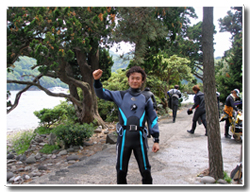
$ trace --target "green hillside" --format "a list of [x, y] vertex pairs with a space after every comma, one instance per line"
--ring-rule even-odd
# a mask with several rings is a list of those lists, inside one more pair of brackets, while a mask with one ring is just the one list
[[[35, 65], [36, 65], [36, 60], [32, 58], [26, 57], [20, 57], [20, 61], [15, 62], [14, 65], [13, 72], [7, 73], [7, 79], [11, 80], [28, 81], [32, 81], [34, 78], [35, 75], [36, 77], [39, 73], [40, 72], [36, 69], [32, 70], [31, 67]], [[68, 85], [60, 81], [60, 79], [55, 79], [47, 77], [43, 77], [40, 79], [40, 83], [43, 87], [47, 88], [59, 86], [58, 87], [68, 88]], [[7, 90], [20, 90], [26, 87], [26, 85], [8, 83], [7, 86]], [[34, 90], [39, 89], [33, 86], [29, 89], [31, 90]]]

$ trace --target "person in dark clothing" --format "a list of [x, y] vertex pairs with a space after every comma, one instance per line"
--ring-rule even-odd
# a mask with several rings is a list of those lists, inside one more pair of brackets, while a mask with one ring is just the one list
[[170, 108], [172, 109], [173, 119], [173, 123], [175, 123], [175, 121], [177, 114], [178, 107], [179, 103], [179, 99], [181, 98], [181, 92], [177, 89], [179, 89], [179, 85], [176, 85], [175, 84], [174, 89], [172, 89], [166, 93], [169, 95], [169, 96], [171, 100], [170, 104], [171, 102], [171, 104]]
[[220, 113], [220, 93], [216, 91], [217, 102], [218, 106], [219, 118], [219, 120], [221, 116]]
[[154, 109], [157, 110], [157, 104], [154, 94], [151, 92], [149, 87], [146, 87], [142, 93], [145, 95], [148, 95], [146, 96], [152, 99]]
[[193, 134], [196, 128], [196, 124], [198, 120], [198, 118], [201, 118], [201, 120], [206, 130], [205, 135], [206, 137], [207, 135], [207, 128], [206, 117], [205, 104], [204, 93], [201, 92], [200, 89], [198, 85], [196, 85], [192, 88], [195, 94], [194, 99], [194, 105], [188, 110], [192, 111], [194, 108], [196, 109], [194, 114], [193, 117], [192, 129], [191, 130], [187, 130], [188, 133]]
[[[146, 87], [143, 92], [143, 94], [147, 96], [147, 97], [152, 99], [154, 109], [157, 110], [157, 104], [154, 94], [151, 92], [149, 87]], [[147, 137], [150, 138], [151, 137], [149, 131], [150, 128], [149, 127], [148, 125], [148, 131]], [[149, 126], [149, 120], [147, 116], [146, 115], [147, 126], [148, 124]], [[157, 111], [156, 112], [157, 114]]]
[[234, 89], [231, 93], [226, 99], [225, 105], [223, 111], [226, 116], [226, 118], [223, 116], [222, 118], [226, 120], [225, 127], [225, 131], [224, 136], [227, 138], [231, 138], [231, 135], [229, 133], [229, 128], [231, 124], [233, 115], [233, 110], [237, 111], [238, 114], [238, 108], [236, 107], [234, 101], [235, 103], [236, 98], [238, 98], [240, 93], [241, 92], [237, 89]]
[[147, 152], [147, 129], [145, 126], [145, 116], [148, 115], [149, 121], [150, 133], [154, 139], [154, 143], [152, 149], [153, 152], [157, 152], [159, 149], [159, 137], [158, 118], [156, 113], [154, 109], [152, 100], [142, 93], [140, 89], [143, 82], [145, 81], [146, 77], [144, 70], [137, 66], [134, 66], [129, 69], [126, 74], [130, 88], [125, 91], [111, 91], [103, 88], [101, 83], [99, 79], [101, 78], [103, 72], [99, 69], [93, 72], [94, 83], [94, 87], [96, 94], [99, 98], [114, 102], [117, 105], [119, 113], [119, 121], [116, 126], [118, 135], [117, 144], [116, 143], [117, 157], [116, 167], [117, 173], [117, 184], [127, 184], [126, 175], [127, 177], [128, 165], [132, 150], [138, 163], [139, 168], [142, 178], [142, 184], [152, 184], [153, 180], [151, 174], [151, 166], [149, 163]]

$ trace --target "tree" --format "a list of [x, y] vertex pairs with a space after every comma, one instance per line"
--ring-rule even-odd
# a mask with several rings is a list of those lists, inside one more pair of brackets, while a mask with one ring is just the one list
[[165, 53], [164, 52], [154, 57], [154, 71], [152, 71], [148, 72], [148, 74], [155, 77], [156, 81], [160, 83], [161, 91], [161, 92], [165, 93], [163, 98], [160, 93], [155, 92], [156, 95], [161, 98], [163, 106], [166, 110], [167, 104], [165, 100], [165, 96], [167, 96], [167, 92], [170, 88], [170, 85], [178, 84], [184, 79], [188, 81], [192, 80], [193, 79], [193, 75], [191, 74], [191, 70], [188, 64], [190, 61], [184, 58], [176, 57], [178, 56], [174, 55], [170, 57]]
[[209, 172], [210, 176], [213, 176], [217, 181], [219, 178], [223, 178], [223, 165], [221, 145], [220, 131], [220, 127], [218, 117], [219, 116], [218, 112], [218, 108], [216, 98], [215, 74], [214, 65], [214, 60], [213, 51], [214, 53], [213, 44], [213, 7], [203, 7], [203, 16], [202, 37], [203, 35], [202, 44], [203, 54], [204, 76], [204, 88], [206, 108], [207, 131], [208, 133], [208, 142], [209, 164]]
[[135, 44], [134, 58], [130, 65], [139, 65], [145, 69], [147, 74], [147, 70], [149, 71], [153, 69], [152, 62], [153, 56], [157, 55], [159, 51], [163, 51], [166, 47], [168, 48], [173, 42], [176, 38], [177, 34], [181, 34], [185, 32], [187, 24], [190, 22], [187, 16], [195, 17], [194, 9], [190, 7], [126, 7], [122, 7], [118, 9], [118, 23], [117, 27], [113, 33], [113, 39], [118, 42], [122, 40]]
[[[77, 117], [82, 124], [84, 122], [89, 123], [96, 119], [99, 123], [103, 123], [97, 111], [97, 103], [93, 87], [92, 71], [99, 68], [99, 44], [107, 45], [111, 32], [115, 25], [115, 9], [110, 7], [46, 7], [9, 7], [7, 11], [7, 64], [8, 72], [18, 58], [22, 55], [37, 59], [37, 63], [32, 69], [38, 68], [40, 74], [35, 77], [32, 81], [8, 80], [7, 83], [16, 83], [28, 85], [24, 89], [19, 92], [15, 102], [8, 111], [9, 112], [15, 108], [22, 93], [27, 90], [33, 85], [36, 86], [51, 96], [56, 96], [65, 97], [73, 103], [75, 108]], [[39, 84], [39, 79], [44, 76], [54, 78], [58, 78], [63, 82], [69, 85], [70, 94], [61, 94], [53, 93]], [[78, 92], [76, 88], [80, 88], [83, 96], [81, 101]], [[108, 63], [112, 66], [112, 61]]]
[[243, 66], [242, 59], [243, 55], [242, 54], [242, 7], [232, 7], [233, 13], [232, 11], [228, 11], [226, 16], [222, 19], [219, 19], [220, 28], [220, 32], [224, 32], [226, 31], [231, 33], [232, 47], [224, 53], [223, 61], [223, 65], [224, 67], [220, 70], [218, 70], [218, 76], [216, 80], [218, 86], [218, 90], [221, 94], [221, 100], [224, 101], [232, 89], [238, 88], [241, 92], [242, 90], [242, 70]]

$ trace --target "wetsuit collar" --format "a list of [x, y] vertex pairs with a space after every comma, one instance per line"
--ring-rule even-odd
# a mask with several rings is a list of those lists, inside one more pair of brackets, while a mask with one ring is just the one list
[[138, 96], [141, 92], [141, 90], [139, 88], [135, 89], [130, 87], [129, 89], [129, 93], [134, 96]]

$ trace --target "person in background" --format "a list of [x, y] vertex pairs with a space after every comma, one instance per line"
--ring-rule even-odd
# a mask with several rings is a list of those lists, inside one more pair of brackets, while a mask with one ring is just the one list
[[179, 102], [180, 97], [181, 99], [181, 92], [177, 89], [179, 89], [179, 85], [175, 85], [174, 87], [175, 88], [170, 90], [166, 93], [169, 95], [171, 102], [170, 101], [171, 105], [170, 103], [171, 106], [169, 106], [172, 110], [173, 118], [173, 122], [174, 124], [176, 119], [177, 113]]
[[[154, 109], [156, 110], [156, 114], [157, 112], [157, 104], [154, 94], [151, 92], [149, 87], [146, 87], [142, 93], [147, 96], [147, 97], [152, 99]], [[148, 131], [147, 137], [150, 138], [151, 137], [150, 134], [150, 129], [148, 125], [149, 125], [149, 118], [146, 116], [147, 121]]]
[[238, 89], [234, 89], [231, 93], [226, 99], [225, 105], [223, 111], [226, 115], [226, 119], [225, 117], [221, 117], [224, 119], [222, 120], [226, 120], [225, 126], [225, 130], [224, 135], [226, 138], [231, 138], [231, 135], [229, 133], [229, 127], [230, 127], [233, 115], [233, 110], [235, 110], [238, 114], [238, 109], [235, 105], [234, 101], [238, 98], [239, 98], [240, 91]]
[[201, 118], [201, 120], [206, 130], [205, 135], [206, 137], [207, 135], [207, 128], [206, 117], [205, 102], [204, 93], [200, 91], [200, 89], [198, 85], [194, 85], [192, 89], [195, 94], [194, 99], [194, 105], [188, 110], [191, 111], [194, 109], [196, 109], [194, 115], [193, 114], [192, 126], [191, 130], [187, 130], [188, 133], [193, 134], [194, 134], [196, 128], [196, 124], [198, 120], [198, 118]]
[[100, 69], [93, 71], [94, 84], [94, 88], [97, 96], [102, 99], [114, 102], [117, 105], [119, 114], [119, 123], [116, 124], [118, 136], [116, 147], [117, 160], [116, 164], [117, 176], [117, 184], [127, 184], [127, 174], [129, 161], [132, 151], [138, 163], [139, 168], [142, 178], [142, 184], [152, 184], [153, 180], [151, 174], [151, 166], [149, 163], [147, 151], [147, 137], [145, 129], [147, 130], [146, 126], [145, 128], [146, 115], [148, 116], [149, 120], [150, 133], [154, 139], [154, 143], [152, 149], [153, 152], [157, 152], [159, 149], [159, 137], [158, 118], [156, 113], [154, 109], [152, 100], [142, 93], [142, 91], [140, 90], [143, 83], [146, 79], [146, 73], [141, 67], [137, 66], [133, 66], [127, 71], [126, 75], [128, 79], [129, 89], [125, 91], [111, 91], [103, 88], [101, 83], [99, 79], [101, 78], [103, 71]]
[[219, 118], [219, 120], [221, 116], [220, 113], [220, 94], [217, 90], [216, 92], [217, 102], [218, 106]]

